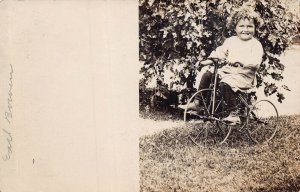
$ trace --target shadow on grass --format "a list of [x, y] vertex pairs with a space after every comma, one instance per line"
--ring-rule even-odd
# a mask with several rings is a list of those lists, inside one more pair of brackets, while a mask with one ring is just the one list
[[160, 120], [165, 121], [183, 120], [183, 114], [184, 110], [170, 106], [168, 106], [168, 107], [160, 109], [152, 109], [150, 107], [147, 111], [145, 108], [140, 108], [139, 113], [139, 117], [145, 119], [151, 119], [156, 121]]
[[299, 192], [300, 188], [300, 176], [297, 176], [297, 177], [293, 179], [289, 179], [284, 182], [270, 188], [260, 188], [253, 191], [255, 192]]

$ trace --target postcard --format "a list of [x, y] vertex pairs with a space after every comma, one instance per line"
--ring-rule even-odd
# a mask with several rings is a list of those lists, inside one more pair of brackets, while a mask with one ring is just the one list
[[51, 1], [0, 1], [0, 23], [2, 31], [0, 35], [0, 56], [1, 60], [0, 81], [1, 90], [0, 101], [0, 192], [12, 192], [21, 191], [28, 192], [47, 191], [75, 192], [90, 191], [138, 191], [138, 126], [137, 122], [138, 112], [138, 15], [137, 2], [129, 1]]

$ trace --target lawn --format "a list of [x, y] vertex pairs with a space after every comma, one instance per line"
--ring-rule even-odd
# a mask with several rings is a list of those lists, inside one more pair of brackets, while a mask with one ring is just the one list
[[150, 135], [140, 137], [140, 191], [148, 191], [175, 192], [188, 191], [186, 192], [201, 191], [225, 192], [236, 191], [300, 191], [300, 115], [293, 115], [291, 116], [280, 116], [279, 129], [273, 140], [268, 143], [258, 145], [251, 142], [246, 135], [237, 132], [233, 132], [229, 139], [229, 145], [224, 144], [220, 146], [214, 145], [202, 146], [198, 146], [192, 143], [188, 136], [190, 130], [185, 126], [178, 126]]

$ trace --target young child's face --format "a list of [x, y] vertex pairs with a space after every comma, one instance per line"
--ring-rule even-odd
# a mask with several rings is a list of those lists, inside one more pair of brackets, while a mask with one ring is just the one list
[[236, 30], [237, 35], [241, 40], [246, 41], [251, 39], [254, 35], [255, 31], [255, 27], [253, 19], [242, 19], [237, 23], [236, 27], [235, 32]]

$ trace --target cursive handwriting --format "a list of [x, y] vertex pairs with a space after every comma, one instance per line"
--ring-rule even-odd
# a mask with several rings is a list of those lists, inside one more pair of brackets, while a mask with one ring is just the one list
[[[13, 85], [13, 75], [14, 69], [13, 71], [13, 67], [10, 63], [10, 73], [9, 84], [9, 88], [7, 102], [7, 109], [4, 113], [4, 117], [8, 123], [8, 126], [9, 128], [13, 118], [13, 112], [12, 114], [13, 109], [12, 105], [13, 99], [13, 95], [12, 91]], [[13, 138], [11, 132], [10, 133], [8, 129], [2, 129], [5, 135], [7, 145], [7, 149], [5, 153], [2, 157], [3, 161], [7, 161], [11, 158], [13, 146], [12, 147]]]
[[2, 129], [4, 133], [5, 133], [7, 137], [6, 136], [7, 146], [7, 150], [6, 155], [2, 156], [2, 159], [5, 161], [9, 160], [11, 158], [12, 150], [12, 141], [13, 139], [11, 133], [6, 130], [7, 129]]
[[13, 117], [12, 112], [12, 106], [13, 98], [12, 100], [13, 92], [12, 94], [13, 82], [13, 71], [14, 73], [12, 65], [10, 64], [11, 70], [10, 72], [9, 87], [8, 95], [7, 104], [8, 109], [5, 113], [5, 118], [9, 124], [10, 124]]

